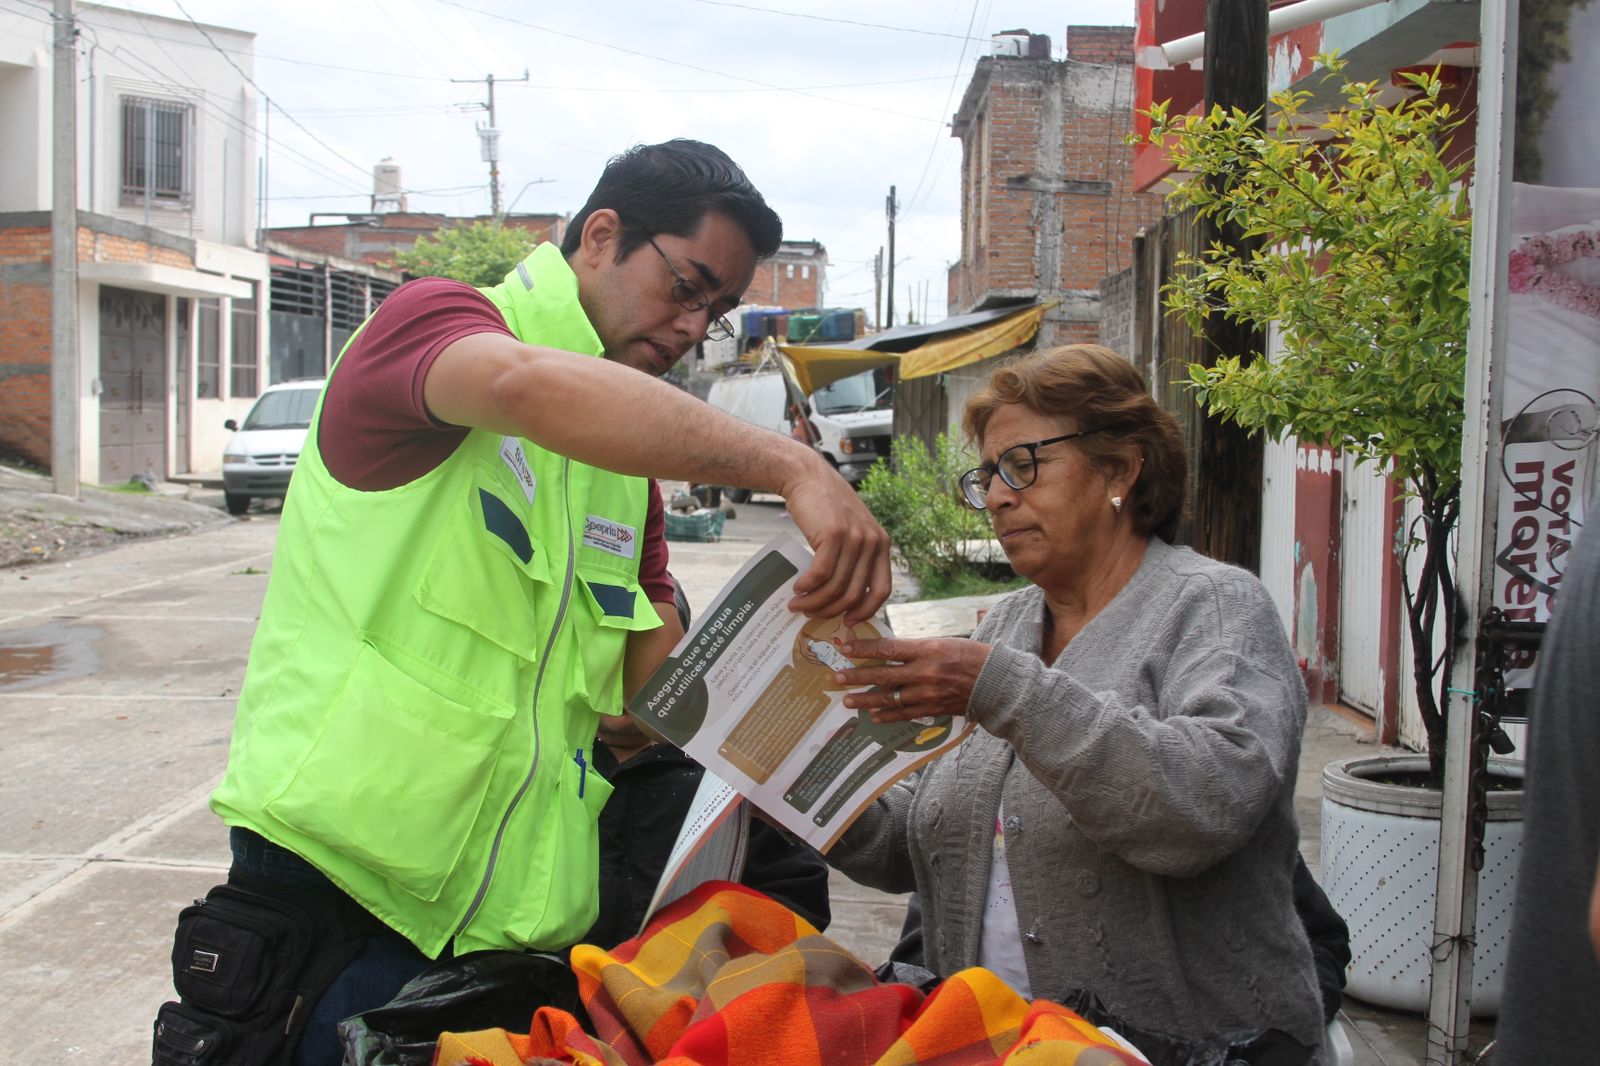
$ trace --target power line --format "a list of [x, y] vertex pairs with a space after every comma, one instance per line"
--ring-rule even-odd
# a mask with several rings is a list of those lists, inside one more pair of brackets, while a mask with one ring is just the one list
[[465, 105], [461, 103], [442, 104], [390, 105], [377, 105], [363, 107], [296, 108], [299, 115], [327, 119], [393, 117], [401, 117], [431, 114], [456, 114]]
[[[46, 25], [50, 25], [54, 16], [48, 14], [41, 16], [28, 11], [19, 11], [9, 8], [4, 9], [5, 10], [17, 16], [18, 20], [26, 19]], [[16, 23], [14, 22], [7, 25], [6, 29], [8, 33]]]
[[[798, 86], [758, 84], [750, 87], [632, 87], [528, 83], [517, 87], [543, 91], [630, 94], [730, 94], [807, 91], [894, 86], [944, 80], [942, 75]], [[392, 79], [446, 83], [454, 81], [450, 76], [350, 66], [295, 58], [278, 54], [253, 50], [232, 49], [216, 45], [219, 51], [238, 56], [247, 56], [256, 61], [277, 62], [319, 70], [349, 73]], [[189, 45], [192, 40], [159, 34], [145, 27], [141, 34], [153, 40]], [[49, 16], [36, 16], [28, 12], [1, 8], [12, 11], [19, 16], [48, 25]], [[318, 109], [296, 108], [298, 114], [318, 113]]]
[[323, 70], [353, 73], [386, 78], [447, 83], [452, 79], [443, 75], [427, 75], [408, 72], [391, 71], [352, 67], [298, 59], [266, 53], [251, 52], [252, 59], [285, 63]]
[[[100, 45], [96, 31], [111, 27], [93, 25], [79, 18], [79, 26], [87, 31], [92, 45], [140, 77], [149, 79], [166, 88], [182, 92], [197, 109], [230, 130], [242, 134], [254, 134], [266, 145], [270, 145], [287, 154], [289, 161], [336, 182], [350, 183], [351, 192], [343, 195], [350, 197], [370, 197], [370, 188], [350, 181], [342, 171], [337, 171], [290, 144], [272, 136], [246, 118], [221, 109], [212, 103], [197, 84], [183, 82], [182, 78], [158, 67], [153, 61], [123, 45]], [[143, 20], [139, 19], [140, 30], [118, 27], [119, 32], [127, 32], [192, 47], [198, 46], [195, 41], [157, 35], [149, 32]], [[157, 46], [172, 64], [182, 71], [183, 63], [157, 43]], [[400, 191], [409, 194], [422, 191], [407, 188]]]
[[[265, 60], [325, 70], [362, 74], [379, 77], [423, 81], [450, 82], [449, 78], [442, 75], [426, 75], [409, 72], [382, 70], [363, 68], [305, 60], [247, 49], [230, 49], [215, 43], [213, 45], [218, 51], [229, 55], [246, 56], [254, 60]], [[194, 45], [193, 40], [159, 34], [145, 27], [141, 34], [153, 40], [188, 45]], [[79, 15], [80, 22], [84, 16], [99, 13], [90, 9]], [[128, 14], [138, 14], [129, 10]], [[48, 19], [35, 19], [40, 22]]]
[[[99, 44], [97, 30], [111, 28], [90, 24], [79, 18], [79, 26], [92, 34], [94, 46], [142, 77], [152, 78], [160, 85], [183, 92], [193, 106], [234, 132], [257, 134], [266, 143], [277, 145], [309, 169], [315, 169], [335, 181], [349, 181], [347, 177], [293, 147], [268, 136], [247, 119], [217, 108], [197, 84], [183, 82], [181, 77], [159, 68], [154, 62], [122, 45], [103, 46]], [[170, 61], [181, 70], [182, 63], [161, 49]], [[196, 42], [166, 38], [192, 47]], [[141, 31], [122, 30], [140, 34]]]
[[759, 85], [747, 88], [724, 87], [714, 88], [678, 88], [544, 85], [533, 83], [524, 85], [518, 83], [519, 87], [547, 91], [614, 93], [644, 93], [655, 95], [668, 93], [687, 94], [731, 94], [777, 92], [799, 92], [851, 88], [865, 88], [908, 84], [944, 80], [942, 75], [862, 82], [833, 83], [804, 86]]
[[[241, 135], [250, 134], [286, 153], [290, 161], [337, 182], [350, 182], [349, 178], [290, 144], [271, 136], [247, 118], [222, 109], [215, 104], [198, 84], [184, 80], [183, 75], [160, 68], [154, 61], [124, 45], [103, 45], [99, 43], [97, 31], [113, 29], [149, 39], [178, 72], [185, 70], [184, 63], [162, 46], [161, 41], [192, 47], [199, 46], [195, 40], [158, 34], [152, 31], [138, 11], [126, 11], [137, 23], [139, 27], [96, 25], [80, 16], [77, 25], [86, 32], [87, 45], [103, 52], [108, 59], [115, 60], [137, 77], [150, 80], [157, 85], [185, 96], [189, 104], [227, 129]], [[479, 184], [438, 189], [401, 189], [408, 195], [445, 195], [453, 191], [467, 192], [485, 188]], [[52, 15], [1, 5], [0, 10], [45, 25], [51, 24]], [[320, 195], [303, 199], [364, 198], [370, 196], [370, 188], [351, 182], [349, 193]], [[252, 56], [251, 52], [225, 49], [210, 34], [205, 34], [207, 42], [216, 52]], [[259, 87], [230, 60], [230, 65], [261, 92]], [[269, 200], [291, 200], [297, 197], [263, 197]], [[365, 176], [366, 168], [353, 164]], [[325, 148], [330, 147], [306, 131]], [[432, 80], [450, 81], [446, 77]], [[340, 156], [346, 164], [352, 161]], [[315, 66], [327, 66], [323, 64], [303, 64]]]
[[[453, 35], [445, 33], [416, 0], [412, 0], [412, 5], [424, 19], [428, 21], [436, 36], [443, 39], [445, 43], [466, 65], [469, 70], [480, 65], [478, 61], [468, 55], [456, 41]], [[409, 32], [405, 30], [392, 11], [389, 4], [380, 2], [378, 5], [390, 22], [406, 39], [417, 53], [432, 62], [434, 58], [413, 40]]]
[[182, 0], [173, 0], [174, 4], [184, 16], [206, 39], [211, 45], [248, 84], [259, 93], [268, 106], [277, 106], [280, 113], [293, 125], [308, 137], [361, 174], [364, 178], [368, 176], [368, 168], [349, 159], [315, 134], [292, 114], [273, 101], [270, 95], [255, 82], [216, 42], [205, 27], [193, 18], [183, 6]]
[[[506, 57], [492, 39], [484, 34], [469, 20], [463, 20], [466, 24], [479, 39], [487, 44], [498, 60], [508, 69], [515, 69], [519, 64]], [[424, 8], [421, 0], [411, 0], [412, 3], [437, 30], [442, 36], [445, 32]], [[482, 64], [469, 59], [468, 68], [482, 66]]]
[[440, 3], [580, 43], [674, 66], [689, 69], [771, 89], [788, 92], [842, 106], [854, 107], [917, 121], [931, 121], [922, 116], [825, 96], [803, 90], [776, 85], [761, 80], [640, 51], [555, 29], [469, 5], [458, 0], [436, 0]]
[[976, 39], [937, 31], [819, 15], [803, 12], [769, 8], [723, 0], [693, 0], [704, 5], [738, 9], [753, 12], [875, 29], [966, 41]]
[[[402, 190], [407, 196], [450, 196], [485, 190], [489, 187], [485, 183], [429, 189], [415, 189], [409, 188]], [[302, 201], [340, 199], [346, 199], [359, 196], [365, 198], [370, 194], [364, 192], [347, 193], [292, 195], [265, 197], [270, 201]]]
[[[108, 58], [118, 61], [139, 77], [153, 80], [158, 86], [183, 94], [189, 104], [230, 130], [241, 134], [250, 133], [261, 135], [264, 141], [277, 144], [293, 156], [298, 156], [302, 165], [316, 170], [335, 181], [348, 181], [344, 175], [294, 148], [267, 137], [247, 119], [222, 110], [212, 103], [196, 85], [186, 83], [158, 67], [155, 63], [123, 45], [103, 46], [96, 39], [93, 46], [103, 51]], [[92, 32], [97, 28], [80, 20], [80, 27]]]
[[940, 123], [941, 129], [935, 136], [917, 184], [907, 202], [907, 213], [916, 210], [918, 197], [921, 192], [934, 158], [941, 143], [945, 139], [943, 129], [953, 96], [963, 68], [967, 44], [982, 0], [974, 0], [970, 14], [967, 30], [967, 37], [963, 39], [962, 46], [941, 113]]

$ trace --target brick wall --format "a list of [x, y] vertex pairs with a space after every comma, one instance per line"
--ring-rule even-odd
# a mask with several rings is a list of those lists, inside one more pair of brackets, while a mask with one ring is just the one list
[[1126, 27], [1068, 27], [1068, 60], [1063, 62], [991, 56], [981, 60], [953, 124], [963, 143], [963, 255], [949, 277], [950, 313], [961, 313], [1007, 297], [1060, 298], [1063, 304], [1049, 313], [1041, 330], [1041, 345], [1099, 339], [1098, 295], [1102, 279], [1130, 266], [1132, 236], [1161, 217], [1161, 197], [1133, 191], [1131, 150], [1122, 140], [1132, 127], [1133, 29]]
[[[51, 234], [46, 214], [44, 224], [9, 225], [0, 219], [0, 454], [14, 454], [42, 467], [49, 467], [51, 448], [51, 357], [52, 323]], [[79, 262], [122, 262], [153, 263], [193, 270], [192, 256], [158, 240], [154, 245], [119, 231], [126, 225], [103, 219], [109, 230], [81, 225], [76, 239]]]
[[1133, 65], [1135, 27], [1091, 26], [1069, 26], [1067, 30], [1067, 58], [1072, 61], [1084, 63], [1114, 64]]
[[158, 246], [154, 247], [143, 241], [125, 236], [105, 233], [79, 228], [77, 243], [79, 262], [151, 263], [192, 270], [194, 263], [190, 256], [175, 249]]
[[[564, 216], [547, 214], [507, 215], [502, 222], [504, 228], [524, 230], [535, 243], [548, 242], [560, 243], [565, 235], [566, 227], [566, 220]], [[476, 221], [487, 221], [486, 217]]]
[[1100, 286], [1100, 318], [1097, 342], [1131, 358], [1134, 342], [1134, 270], [1130, 268], [1103, 279]]
[[40, 466], [48, 466], [50, 451], [50, 354], [51, 328], [50, 229], [47, 225], [0, 229], [0, 453], [14, 454]]
[[750, 286], [746, 291], [745, 302], [793, 309], [819, 307], [823, 304], [821, 272], [809, 263], [783, 262], [775, 258], [758, 263]]
[[331, 226], [277, 227], [267, 231], [267, 238], [328, 256], [353, 258], [349, 253], [348, 226], [335, 225]]

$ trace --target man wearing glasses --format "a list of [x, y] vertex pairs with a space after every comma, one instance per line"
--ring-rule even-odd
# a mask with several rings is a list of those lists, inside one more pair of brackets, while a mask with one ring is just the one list
[[[611, 789], [589, 766], [599, 714], [614, 713], [681, 636], [666, 559], [659, 497], [649, 476], [779, 491], [816, 554], [791, 606], [812, 615], [867, 619], [889, 594], [888, 539], [846, 483], [809, 447], [732, 419], [657, 379], [707, 335], [722, 336], [758, 261], [777, 250], [782, 224], [740, 169], [714, 146], [681, 140], [634, 148], [612, 160], [560, 246], [540, 245], [499, 285], [481, 291], [440, 278], [400, 287], [354, 336], [332, 371], [284, 508], [270, 583], [239, 702], [228, 771], [211, 804], [232, 831], [231, 883], [308, 909], [315, 932], [305, 970], [330, 969], [333, 983], [294, 979], [282, 1002], [306, 1001], [285, 1019], [263, 1008], [257, 1040], [291, 1040], [299, 1063], [340, 1061], [335, 1022], [381, 1005], [434, 958], [484, 949], [555, 950], [568, 945], [595, 920], [596, 817]], [[157, 1030], [193, 1038], [214, 999], [240, 1015], [228, 961], [198, 933], [187, 911], [174, 961], [183, 1007], [164, 1008]]]

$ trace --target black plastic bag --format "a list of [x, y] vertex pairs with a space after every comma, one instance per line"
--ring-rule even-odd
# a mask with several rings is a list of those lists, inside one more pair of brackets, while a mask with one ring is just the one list
[[345, 1066], [431, 1066], [440, 1032], [469, 1032], [498, 1027], [525, 1033], [537, 1008], [549, 1005], [572, 1013], [587, 1030], [590, 1026], [577, 994], [577, 982], [564, 957], [503, 951], [484, 951], [437, 962], [405, 985], [387, 1005], [339, 1022], [338, 1029], [345, 1053]]

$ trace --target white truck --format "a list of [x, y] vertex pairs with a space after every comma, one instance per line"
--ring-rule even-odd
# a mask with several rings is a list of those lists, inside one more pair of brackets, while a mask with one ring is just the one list
[[[713, 406], [747, 422], [782, 433], [804, 437], [832, 463], [851, 484], [859, 484], [876, 461], [889, 455], [893, 421], [892, 388], [886, 369], [869, 370], [834, 382], [806, 397], [776, 368], [722, 377], [712, 384], [707, 400]], [[746, 490], [727, 490], [730, 499], [737, 503], [749, 498]], [[804, 425], [797, 430], [795, 418], [796, 407], [803, 413]]]

